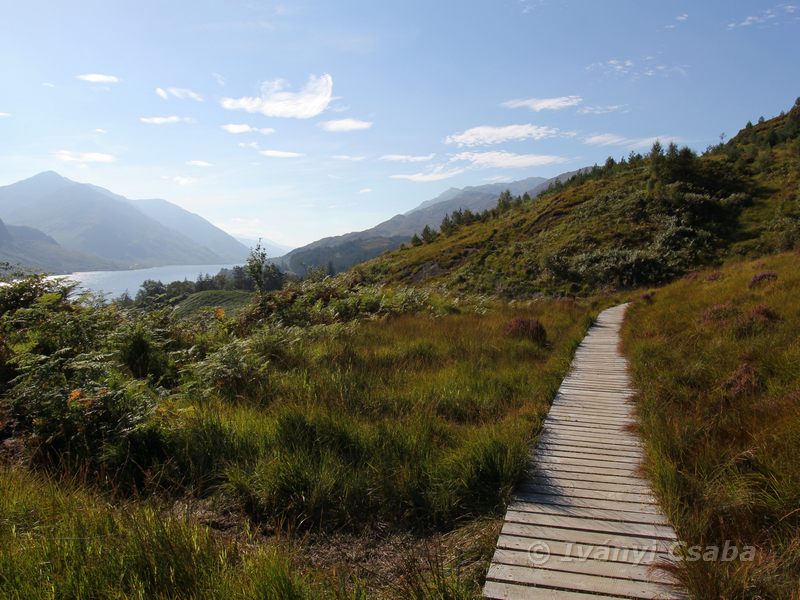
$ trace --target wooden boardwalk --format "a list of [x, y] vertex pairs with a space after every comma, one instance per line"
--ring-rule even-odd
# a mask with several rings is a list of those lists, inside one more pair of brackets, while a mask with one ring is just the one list
[[527, 475], [512, 498], [485, 583], [484, 597], [495, 599], [597, 600], [601, 598], [685, 598], [666, 570], [658, 568], [670, 560], [669, 548], [676, 542], [675, 533], [658, 506], [648, 482], [639, 474], [643, 456], [639, 438], [627, 427], [635, 422], [630, 399], [632, 394], [624, 357], [618, 352], [619, 334], [626, 306], [620, 305], [602, 312], [576, 352], [569, 375], [564, 379], [546, 420]]

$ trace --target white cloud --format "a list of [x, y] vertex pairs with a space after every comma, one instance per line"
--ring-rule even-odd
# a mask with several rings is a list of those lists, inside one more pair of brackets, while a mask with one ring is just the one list
[[467, 161], [476, 167], [507, 168], [519, 168], [541, 166], [563, 163], [568, 160], [563, 157], [550, 155], [528, 154], [519, 154], [503, 151], [494, 151], [490, 152], [464, 152], [452, 156], [450, 161]]
[[107, 132], [107, 130], [102, 128], [96, 128], [95, 130], [94, 128], [94, 133], [101, 134], [106, 134]]
[[535, 98], [523, 99], [514, 99], [502, 103], [502, 106], [508, 108], [527, 108], [533, 111], [538, 112], [545, 110], [559, 110], [580, 104], [584, 100], [579, 96], [566, 96], [551, 98], [539, 99]]
[[325, 121], [318, 124], [323, 130], [330, 132], [346, 132], [364, 130], [371, 128], [373, 124], [372, 122], [349, 118]]
[[202, 96], [190, 89], [184, 88], [170, 87], [165, 89], [160, 87], [157, 87], [154, 92], [160, 97], [165, 100], [169, 99], [169, 97], [173, 97], [184, 100], [189, 99], [199, 102], [203, 102], [204, 100]]
[[191, 166], [201, 167], [205, 168], [212, 167], [212, 163], [202, 160], [189, 160], [191, 161], [187, 161], [187, 164]]
[[156, 125], [171, 124], [183, 122], [191, 122], [190, 118], [181, 117], [173, 115], [169, 116], [164, 116], [142, 117], [139, 119], [141, 123]]
[[667, 135], [633, 138], [629, 138], [609, 133], [595, 134], [584, 139], [582, 142], [588, 145], [603, 146], [622, 146], [632, 150], [637, 149], [650, 148], [657, 139], [664, 144], [672, 142], [678, 143], [682, 141], [679, 137]]
[[608, 146], [609, 145], [621, 145], [627, 143], [627, 138], [614, 134], [606, 133], [604, 134], [595, 134], [584, 139], [584, 143], [590, 145]]
[[78, 75], [75, 77], [80, 80], [92, 83], [102, 83], [106, 84], [111, 83], [117, 83], [120, 81], [118, 77], [112, 75], [93, 73]]
[[49, 82], [43, 82], [42, 81], [41, 86], [49, 88], [56, 88], [56, 85]]
[[196, 181], [194, 178], [177, 175], [171, 179], [175, 183], [180, 186], [187, 186], [192, 184]]
[[459, 168], [447, 170], [442, 166], [438, 166], [432, 170], [424, 173], [404, 174], [399, 174], [391, 175], [390, 178], [395, 179], [409, 180], [415, 182], [432, 182], [446, 179], [460, 174], [464, 172], [464, 169]]
[[578, 109], [578, 114], [590, 114], [595, 115], [612, 113], [617, 112], [628, 112], [628, 105], [606, 105], [604, 106], [599, 105], [595, 106], [585, 106]]
[[259, 152], [264, 156], [272, 158], [295, 158], [304, 156], [304, 154], [295, 152], [284, 151], [276, 150], [263, 150]]
[[502, 126], [480, 126], [469, 129], [461, 133], [449, 136], [445, 139], [445, 143], [463, 146], [470, 146], [496, 144], [511, 140], [518, 140], [531, 139], [538, 140], [553, 137], [559, 134], [559, 129], [528, 124]]
[[364, 194], [373, 192], [373, 189], [371, 188], [361, 188], [358, 193], [360, 194]]
[[109, 154], [92, 152], [75, 152], [67, 150], [59, 150], [53, 153], [53, 157], [58, 160], [65, 162], [92, 163], [110, 163], [116, 160], [114, 156]]
[[258, 143], [253, 141], [254, 142], [239, 142], [239, 147], [244, 148], [248, 148], [257, 150], [259, 147]]
[[0, 112], [0, 118], [9, 117], [11, 116], [11, 113], [5, 112]]
[[299, 92], [293, 92], [285, 91], [288, 84], [285, 80], [273, 80], [262, 83], [260, 97], [222, 98], [221, 105], [225, 108], [231, 110], [243, 110], [250, 113], [260, 113], [271, 117], [294, 118], [310, 118], [319, 115], [326, 109], [332, 98], [333, 82], [332, 77], [326, 73], [318, 77], [312, 74], [306, 84]]
[[227, 124], [220, 127], [229, 133], [233, 134], [256, 133], [267, 135], [274, 133], [276, 129], [270, 128], [256, 128], [246, 124]]
[[785, 3], [762, 11], [757, 14], [747, 16], [740, 22], [732, 22], [728, 24], [728, 29], [733, 29], [739, 27], [748, 27], [754, 25], [767, 24], [778, 25], [785, 19], [790, 19], [790, 22], [797, 22], [797, 18], [793, 16], [800, 10], [800, 8], [796, 5]]
[[674, 18], [678, 21], [684, 21], [688, 20], [689, 16], [687, 13], [683, 13], [683, 14], [677, 16]]
[[419, 162], [426, 162], [432, 160], [436, 156], [434, 152], [427, 155], [415, 155], [395, 154], [381, 155], [380, 160], [396, 162], [414, 163]]
[[346, 161], [355, 161], [353, 162], [361, 161], [366, 158], [363, 156], [344, 155], [340, 154], [341, 155], [334, 155], [330, 157], [335, 160]]
[[595, 71], [607, 75], [621, 77], [629, 77], [633, 78], [658, 76], [667, 77], [674, 75], [686, 76], [688, 65], [679, 65], [657, 64], [652, 63], [656, 57], [650, 56], [646, 56], [643, 60], [644, 64], [638, 64], [630, 59], [612, 59], [605, 61], [597, 62], [586, 66], [586, 71]]

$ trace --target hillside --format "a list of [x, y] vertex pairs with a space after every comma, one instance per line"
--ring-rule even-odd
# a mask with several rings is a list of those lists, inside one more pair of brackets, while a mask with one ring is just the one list
[[51, 237], [33, 227], [7, 225], [0, 219], [0, 263], [7, 263], [16, 269], [20, 266], [24, 266], [26, 271], [64, 273], [82, 270], [95, 270], [120, 268], [119, 264], [62, 247]]
[[448, 189], [437, 197], [426, 201], [405, 214], [397, 215], [367, 230], [322, 239], [292, 251], [277, 261], [280, 266], [296, 274], [303, 275], [308, 267], [326, 267], [331, 263], [335, 271], [343, 271], [359, 263], [381, 255], [385, 251], [398, 248], [426, 226], [438, 227], [444, 216], [458, 209], [480, 212], [495, 205], [498, 195], [506, 189], [517, 195], [527, 194], [534, 197], [549, 186], [553, 181], [566, 179], [575, 173], [570, 172], [551, 179], [532, 177], [516, 181]]
[[689, 270], [734, 255], [755, 255], [794, 248], [800, 243], [800, 199], [797, 194], [800, 169], [800, 103], [787, 114], [744, 128], [737, 136], [697, 157], [690, 149], [656, 147], [645, 156], [633, 154], [619, 163], [610, 158], [605, 165], [575, 176], [568, 183], [555, 186], [533, 202], [513, 202], [489, 212], [475, 222], [459, 225], [428, 243], [397, 250], [362, 267], [369, 280], [442, 284], [453, 290], [499, 294], [510, 297], [544, 292], [578, 294], [597, 290], [651, 285], [665, 282]]
[[[34, 227], [50, 237], [68, 252], [92, 256], [92, 261], [82, 268], [120, 268], [158, 266], [173, 264], [219, 264], [227, 262], [222, 256], [177, 230], [149, 216], [128, 199], [96, 186], [74, 182], [53, 172], [46, 172], [17, 183], [0, 188], [0, 216], [7, 224]], [[184, 227], [189, 215], [180, 209], [165, 211], [159, 202], [159, 211], [181, 229], [191, 229], [191, 235], [200, 238], [202, 231], [208, 232], [211, 224], [202, 227], [192, 218], [192, 228]]]
[[145, 200], [133, 200], [133, 205], [146, 215], [166, 226], [182, 234], [193, 242], [210, 250], [225, 262], [234, 262], [243, 261], [247, 256], [249, 248], [233, 237], [201, 217], [165, 200], [157, 199], [147, 199]]

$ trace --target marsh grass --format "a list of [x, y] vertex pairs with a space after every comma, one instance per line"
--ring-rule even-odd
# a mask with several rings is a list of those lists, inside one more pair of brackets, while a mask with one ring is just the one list
[[[430, 556], [401, 577], [406, 583], [387, 596], [459, 598], [477, 594], [491, 544], [478, 544], [466, 573], [454, 546], [426, 546], [427, 541], [475, 526], [488, 532], [526, 467], [529, 449], [593, 312], [590, 303], [543, 299], [510, 305], [484, 299], [456, 302], [433, 291], [383, 289], [327, 280], [255, 304], [236, 318], [198, 313], [180, 321], [164, 312], [137, 312], [56, 298], [28, 298], [24, 306], [11, 306], [0, 321], [13, 374], [3, 398], [3, 435], [25, 450], [15, 458], [16, 471], [2, 471], [4, 495], [0, 529], [2, 595], [14, 598], [97, 597], [152, 598], [275, 598], [358, 597], [381, 586], [353, 575], [346, 562], [321, 572], [297, 567], [292, 554], [307, 536], [363, 535], [369, 531], [416, 537]], [[507, 327], [516, 318], [546, 329], [547, 342], [508, 334]], [[176, 514], [172, 507], [200, 503], [214, 515], [200, 519], [191, 512]]]
[[648, 444], [647, 467], [665, 507], [683, 540], [692, 545], [722, 545], [727, 539], [741, 547], [751, 545], [758, 549], [754, 562], [684, 562], [680, 573], [691, 593], [700, 598], [800, 598], [800, 348], [800, 270], [800, 257], [794, 253], [730, 265], [722, 270], [686, 278], [659, 290], [650, 303], [636, 302], [624, 327], [624, 343], [639, 390], [639, 412], [644, 436]]

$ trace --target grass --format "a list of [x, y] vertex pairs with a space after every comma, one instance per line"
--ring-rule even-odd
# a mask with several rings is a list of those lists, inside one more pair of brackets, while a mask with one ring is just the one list
[[723, 545], [726, 539], [740, 547], [755, 546], [757, 555], [753, 562], [684, 562], [679, 575], [697, 598], [800, 598], [800, 373], [800, 275], [796, 252], [693, 274], [634, 303], [624, 328], [624, 344], [640, 394], [638, 402], [641, 427], [648, 446], [647, 468], [665, 508], [687, 545]]
[[[2, 437], [7, 440], [3, 456], [17, 467], [3, 472], [5, 495], [0, 536], [4, 563], [1, 595], [18, 598], [56, 597], [55, 589], [90, 597], [351, 597], [358, 596], [467, 598], [478, 594], [501, 514], [513, 486], [525, 470], [530, 446], [594, 309], [592, 303], [544, 298], [511, 304], [483, 299], [462, 302], [438, 293], [355, 285], [345, 277], [286, 290], [242, 313], [240, 317], [200, 312], [181, 320], [165, 311], [133, 311], [71, 299], [55, 290], [9, 295], [3, 303]], [[326, 565], [294, 558], [309, 555], [308, 548], [330, 549], [342, 535], [367, 548], [387, 538], [408, 541], [385, 549], [385, 566], [398, 577], [390, 583], [381, 572], [367, 572], [347, 554]]]
[[239, 290], [207, 290], [205, 291], [197, 292], [190, 295], [175, 307], [175, 312], [178, 317], [184, 317], [205, 309], [223, 309], [227, 315], [234, 316], [252, 302], [255, 296], [255, 293]]

